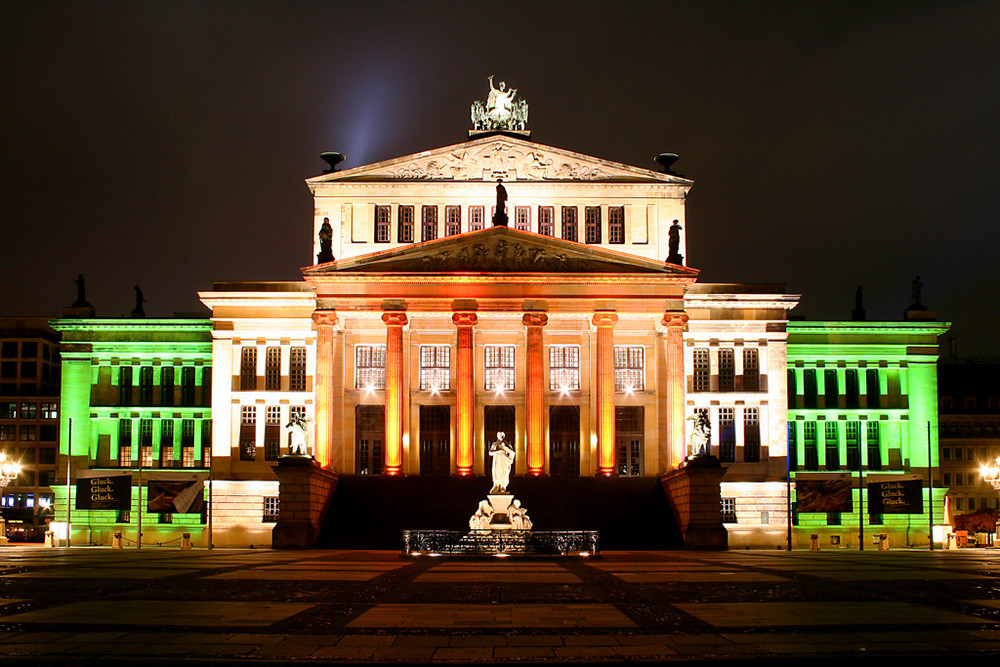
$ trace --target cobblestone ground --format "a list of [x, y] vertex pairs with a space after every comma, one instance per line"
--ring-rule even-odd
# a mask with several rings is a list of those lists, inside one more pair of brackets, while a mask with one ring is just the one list
[[599, 559], [404, 559], [392, 552], [338, 551], [198, 550], [0, 547], [0, 654], [3, 664], [171, 663], [382, 661], [389, 662], [501, 662], [763, 660], [808, 658], [812, 661], [924, 656], [1000, 654], [1000, 556], [989, 550], [946, 551], [696, 552], [609, 552]]

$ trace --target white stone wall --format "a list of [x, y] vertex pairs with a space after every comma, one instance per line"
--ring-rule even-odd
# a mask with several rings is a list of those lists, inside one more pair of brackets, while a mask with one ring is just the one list
[[276, 497], [280, 494], [278, 481], [222, 481], [213, 481], [212, 494], [212, 527], [215, 547], [229, 547], [270, 546], [272, 530], [275, 524], [263, 522], [264, 497]]

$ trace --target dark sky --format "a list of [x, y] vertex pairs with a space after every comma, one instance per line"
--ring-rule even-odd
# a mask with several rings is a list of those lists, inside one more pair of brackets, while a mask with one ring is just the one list
[[305, 2], [13, 3], [0, 14], [0, 218], [0, 314], [56, 314], [75, 298], [74, 278], [82, 271], [99, 315], [116, 316], [132, 310], [134, 280], [145, 290], [149, 316], [201, 310], [195, 293], [217, 280], [294, 279], [311, 258], [312, 199], [302, 179], [322, 172], [321, 151], [343, 151], [350, 167], [462, 141], [468, 135], [470, 102], [485, 98], [489, 73], [509, 82], [530, 105], [530, 128], [535, 141], [649, 168], [660, 151], [680, 154], [675, 170], [696, 181], [688, 203], [688, 260], [708, 282], [783, 282], [804, 298], [795, 313], [813, 319], [850, 317], [856, 285], [863, 283], [869, 319], [900, 319], [916, 273], [924, 280], [924, 302], [956, 326], [960, 356], [1000, 354], [994, 335], [1000, 320], [1000, 2], [891, 2], [546, 2], [440, 3], [410, 2]]

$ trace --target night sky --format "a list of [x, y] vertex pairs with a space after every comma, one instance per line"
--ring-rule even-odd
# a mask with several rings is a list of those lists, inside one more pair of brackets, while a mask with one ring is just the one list
[[177, 311], [206, 313], [195, 296], [215, 280], [296, 279], [311, 259], [312, 205], [304, 179], [322, 172], [321, 151], [343, 151], [347, 168], [465, 140], [471, 101], [485, 98], [489, 73], [508, 82], [530, 105], [529, 127], [534, 141], [647, 168], [660, 151], [680, 154], [675, 170], [696, 182], [688, 201], [688, 263], [715, 282], [783, 282], [804, 298], [793, 313], [811, 319], [849, 319], [856, 285], [863, 285], [869, 319], [899, 320], [910, 299], [910, 281], [921, 274], [924, 303], [955, 324], [959, 356], [1000, 355], [1000, 320], [1000, 3], [531, 2], [441, 3], [307, 2], [11, 3], [0, 14], [0, 166], [0, 315], [56, 315], [75, 299], [75, 275], [86, 274], [88, 299], [103, 317], [129, 314], [136, 280], [145, 292], [148, 316], [168, 316]]

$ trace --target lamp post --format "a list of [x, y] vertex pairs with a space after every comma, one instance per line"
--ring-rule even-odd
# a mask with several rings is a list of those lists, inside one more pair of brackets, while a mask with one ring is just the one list
[[[21, 470], [20, 464], [8, 458], [6, 452], [0, 450], [0, 492], [20, 474]], [[0, 545], [5, 545], [7, 542], [5, 520], [0, 512]]]
[[[993, 464], [989, 465], [984, 465], [980, 467], [980, 474], [983, 480], [991, 485], [995, 490], [1000, 491], [1000, 457], [997, 457]], [[997, 532], [996, 527], [995, 528], [995, 532]]]

